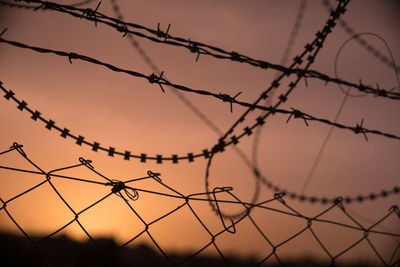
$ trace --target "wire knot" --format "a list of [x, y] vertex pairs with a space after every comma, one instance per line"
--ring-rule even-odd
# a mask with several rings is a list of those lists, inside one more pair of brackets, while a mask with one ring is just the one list
[[150, 177], [161, 183], [162, 181], [160, 177], [158, 177], [162, 174], [160, 173], [155, 173], [149, 170], [147, 173]]
[[293, 110], [290, 114], [289, 118], [287, 119], [286, 123], [290, 122], [289, 121], [292, 117], [292, 115], [295, 119], [299, 118], [302, 118], [304, 121], [306, 125], [306, 126], [310, 126], [309, 125], [306, 118], [305, 119], [305, 114], [299, 110], [292, 108], [291, 109]]
[[1, 205], [0, 210], [5, 209], [7, 207], [7, 203], [5, 202], [0, 198], [0, 202], [2, 203], [2, 207]]
[[163, 32], [160, 28], [160, 23], [158, 23], [156, 34], [159, 38], [164, 38], [164, 40], [165, 42], [168, 37], [168, 33], [170, 29], [171, 24], [168, 25], [166, 32]]
[[112, 193], [117, 193], [124, 189], [125, 188], [125, 184], [121, 181], [117, 181], [119, 182], [116, 182], [113, 184]]
[[231, 54], [231, 58], [229, 58], [233, 61], [236, 61], [243, 62], [244, 60], [239, 53], [235, 52], [232, 51]]
[[224, 94], [220, 93], [219, 96], [220, 99], [224, 102], [229, 102], [230, 104], [230, 110], [232, 114], [233, 110], [233, 104], [236, 100], [235, 98], [239, 96], [242, 92], [242, 91], [238, 93], [233, 97], [229, 96], [228, 94]]
[[102, 1], [100, 1], [95, 9], [96, 10], [89, 9], [91, 8], [86, 8], [83, 12], [81, 16], [82, 19], [84, 17], [90, 20], [94, 20], [95, 21], [95, 25], [97, 28], [97, 10], [99, 9], [101, 2]]
[[73, 52], [70, 52], [68, 56], [68, 61], [69, 59], [70, 64], [72, 64], [72, 59], [78, 59], [79, 57], [79, 55]]
[[163, 93], [165, 93], [165, 91], [160, 82], [162, 78], [162, 76], [164, 72], [163, 70], [160, 75], [161, 76], [158, 76], [154, 73], [151, 74], [148, 78], [149, 83], [158, 83]]
[[354, 129], [354, 133], [357, 134], [362, 133], [364, 137], [366, 140], [367, 142], [368, 140], [368, 139], [366, 135], [365, 129], [363, 127], [363, 123], [364, 121], [365, 120], [361, 119], [361, 123], [359, 124], [357, 123], [356, 127]]
[[119, 24], [120, 23], [116, 22], [116, 26], [115, 26], [118, 32], [124, 33], [122, 37], [125, 37], [127, 35], [128, 31], [127, 25], [123, 23]]
[[22, 150], [23, 145], [21, 145], [16, 142], [14, 142], [12, 146], [11, 145], [10, 149], [15, 150], [16, 150], [22, 155], [25, 157], [26, 157], [26, 154], [23, 149]]
[[79, 162], [80, 160], [81, 164], [87, 167], [92, 170], [94, 170], [94, 168], [92, 164], [91, 166], [92, 160], [87, 160], [82, 157], [79, 157]]
[[[113, 181], [105, 185], [109, 185], [112, 186], [111, 192], [123, 198], [124, 198], [121, 192], [123, 189], [128, 198], [134, 201], [136, 201], [139, 197], [138, 191], [132, 188], [126, 187], [125, 183], [121, 181], [115, 180], [113, 180]], [[129, 189], [134, 193], [131, 193], [127, 190]]]
[[312, 223], [313, 219], [311, 218], [306, 218], [307, 222], [307, 226], [309, 229], [312, 225]]
[[200, 55], [200, 50], [196, 42], [192, 42], [189, 38], [189, 48], [190, 52], [195, 53], [197, 53], [197, 56], [195, 61], [197, 62]]
[[381, 89], [378, 83], [377, 86], [377, 90], [378, 96], [382, 96], [383, 97], [387, 96], [387, 91], [385, 89]]
[[366, 88], [364, 84], [363, 84], [361, 79], [359, 80], [359, 84], [358, 89], [363, 92], [367, 89]]
[[343, 197], [336, 197], [338, 198], [334, 199], [334, 201], [333, 201], [335, 205], [337, 205], [341, 210], [345, 211], [345, 209], [343, 205], [343, 199], [344, 201]]
[[282, 203], [286, 203], [285, 202], [283, 198], [286, 194], [286, 192], [279, 192], [274, 194], [274, 198]]
[[218, 143], [212, 148], [212, 153], [223, 152], [224, 150], [225, 144], [224, 140], [220, 139], [219, 139]]

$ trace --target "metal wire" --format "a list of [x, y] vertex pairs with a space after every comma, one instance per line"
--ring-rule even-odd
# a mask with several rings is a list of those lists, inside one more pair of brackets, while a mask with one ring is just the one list
[[[320, 79], [326, 82], [340, 83], [344, 86], [349, 86], [363, 92], [382, 97], [398, 100], [400, 99], [400, 93], [378, 87], [375, 88], [361, 83], [354, 83], [331, 77], [315, 70], [287, 67], [267, 62], [262, 60], [252, 59], [251, 57], [234, 52], [229, 52], [221, 48], [188, 39], [173, 36], [167, 32], [161, 31], [159, 23], [157, 29], [152, 29], [139, 24], [125, 22], [116, 18], [110, 17], [98, 12], [99, 4], [95, 10], [88, 8], [84, 9], [55, 3], [47, 1], [35, 0], [20, 0], [31, 3], [37, 3], [42, 5], [37, 10], [41, 8], [68, 14], [76, 18], [89, 20], [95, 22], [95, 26], [98, 23], [104, 24], [115, 29], [120, 32], [122, 32], [124, 37], [128, 33], [157, 43], [161, 43], [187, 49], [193, 53], [209, 55], [219, 59], [225, 59], [237, 62], [244, 63], [263, 69], [272, 69], [277, 70], [288, 75], [293, 74], [304, 76], [310, 78]], [[337, 14], [331, 11], [331, 15], [334, 15], [333, 19], [328, 21], [323, 31], [330, 31], [336, 24], [336, 16], [340, 16], [340, 12]], [[146, 31], [146, 33], [138, 32], [129, 28]], [[303, 60], [301, 56], [295, 60]], [[307, 47], [314, 44], [306, 44]]]
[[[377, 230], [383, 222], [394, 216], [400, 217], [400, 212], [398, 206], [392, 206], [384, 216], [367, 227], [351, 216], [346, 210], [344, 198], [337, 198], [328, 208], [324, 209], [315, 216], [307, 216], [291, 206], [285, 198], [285, 194], [281, 193], [275, 194], [274, 197], [258, 203], [247, 203], [240, 200], [233, 192], [233, 187], [217, 187], [212, 190], [212, 201], [208, 192], [185, 195], [163, 182], [160, 178], [161, 174], [148, 171], [147, 176], [139, 178], [126, 180], [111, 180], [96, 170], [91, 160], [79, 158], [79, 164], [55, 169], [47, 172], [31, 159], [20, 144], [14, 143], [10, 148], [0, 153], [2, 157], [11, 153], [16, 153], [26, 160], [26, 164], [33, 167], [38, 171], [32, 171], [4, 166], [0, 166], [4, 170], [16, 172], [26, 172], [43, 176], [43, 181], [20, 193], [6, 200], [0, 199], [1, 205], [0, 212], [4, 212], [9, 219], [30, 242], [34, 253], [40, 256], [40, 246], [47, 242], [58, 233], [76, 223], [96, 248], [103, 252], [102, 256], [104, 261], [111, 264], [120, 249], [126, 247], [142, 236], [148, 236], [150, 240], [169, 264], [173, 266], [178, 266], [190, 263], [206, 248], [213, 247], [226, 266], [230, 266], [229, 257], [225, 256], [223, 251], [215, 242], [225, 233], [236, 234], [236, 226], [247, 220], [252, 224], [261, 238], [271, 247], [265, 252], [265, 256], [256, 265], [261, 265], [273, 256], [282, 267], [286, 264], [279, 255], [282, 248], [295, 239], [310, 232], [317, 243], [322, 249], [327, 258], [333, 264], [343, 255], [360, 245], [363, 240], [373, 249], [374, 253], [384, 266], [394, 266], [400, 262], [396, 248], [388, 260], [377, 251], [376, 246], [369, 237], [370, 234], [376, 234], [383, 237], [400, 238], [400, 233]], [[67, 222], [61, 227], [39, 240], [35, 240], [21, 225], [14, 217], [8, 208], [8, 205], [25, 195], [29, 194], [45, 184], [50, 184], [50, 190], [54, 191], [71, 213], [73, 218]], [[113, 195], [117, 195], [121, 200], [121, 205], [126, 205], [132, 213], [141, 221], [143, 228], [138, 234], [119, 246], [117, 250], [108, 251], [101, 247], [93, 236], [79, 220], [80, 216]], [[182, 209], [189, 210], [197, 222], [210, 237], [210, 241], [205, 244], [191, 255], [177, 262], [172, 259], [160, 245], [151, 230], [153, 225], [162, 223], [164, 219], [175, 214]], [[74, 210], [52, 181], [55, 179], [69, 179], [81, 183], [92, 183], [96, 185], [110, 187], [110, 192], [80, 211]], [[255, 209], [261, 212], [271, 212], [290, 217], [294, 217], [304, 220], [305, 227], [296, 232], [280, 243], [272, 243], [263, 230], [261, 225], [252, 215]], [[214, 232], [210, 230], [196, 211], [191, 203], [198, 202], [211, 202], [245, 207], [246, 212], [237, 218], [231, 220], [229, 225], [225, 224], [222, 213], [218, 210], [221, 220], [221, 230]], [[157, 195], [182, 200], [180, 205], [152, 221], [147, 221], [134, 207], [132, 203], [138, 199], [141, 193]], [[320, 223], [328, 225], [334, 225], [343, 229], [348, 229], [361, 234], [361, 238], [335, 254], [324, 245], [324, 241], [313, 228], [314, 223]], [[105, 182], [101, 182], [70, 176], [58, 175], [57, 172], [68, 169], [75, 169], [85, 167], [94, 173]], [[148, 179], [152, 179], [170, 192], [153, 191], [136, 187], [134, 182]], [[354, 223], [348, 224], [339, 221], [323, 219], [323, 216], [334, 211], [339, 211]], [[217, 198], [221, 194], [228, 194], [235, 200], [226, 200]], [[278, 202], [282, 209], [270, 206]], [[40, 264], [46, 264], [46, 259], [40, 258]], [[396, 247], [400, 244], [398, 239]]]
[[[7, 100], [12, 100], [20, 111], [26, 110], [34, 121], [41, 121], [48, 130], [56, 129], [62, 137], [74, 139], [78, 145], [86, 145], [91, 147], [93, 151], [104, 151], [110, 156], [118, 155], [127, 160], [136, 158], [143, 162], [154, 159], [158, 164], [168, 160], [175, 164], [182, 160], [192, 161], [196, 158], [204, 158], [208, 161], [205, 180], [206, 192], [184, 195], [161, 180], [161, 174], [150, 171], [143, 177], [125, 180], [110, 179], [97, 170], [89, 159], [79, 158], [79, 163], [49, 171], [43, 169], [26, 154], [22, 145], [15, 143], [9, 148], [0, 153], [1, 157], [17, 152], [33, 170], [0, 165], [3, 171], [43, 176], [42, 181], [6, 200], [0, 199], [0, 209], [19, 230], [32, 245], [33, 254], [39, 259], [41, 265], [46, 265], [46, 259], [40, 258], [40, 246], [73, 224], [77, 224], [81, 230], [98, 250], [104, 250], [80, 219], [82, 215], [105, 200], [116, 196], [129, 211], [140, 220], [143, 228], [139, 233], [123, 244], [115, 251], [105, 251], [101, 255], [103, 261], [112, 265], [115, 255], [123, 248], [133, 243], [143, 236], [147, 236], [168, 264], [175, 266], [190, 264], [207, 248], [212, 248], [226, 265], [230, 266], [230, 259], [217, 242], [225, 234], [236, 234], [239, 225], [245, 222], [251, 223], [259, 236], [269, 246], [261, 260], [257, 261], [257, 267], [274, 258], [280, 265], [286, 265], [280, 251], [299, 237], [310, 234], [327, 259], [333, 264], [345, 254], [365, 243], [369, 246], [380, 263], [384, 266], [397, 266], [400, 262], [400, 233], [394, 233], [386, 230], [381, 225], [390, 218], [400, 217], [399, 207], [393, 205], [384, 216], [366, 226], [352, 216], [346, 209], [348, 204], [369, 201], [391, 196], [399, 193], [400, 189], [397, 185], [392, 189], [358, 196], [326, 197], [309, 196], [283, 190], [262, 176], [256, 166], [247, 165], [254, 168], [256, 179], [266, 187], [276, 192], [272, 198], [262, 201], [243, 202], [233, 193], [234, 189], [228, 185], [210, 188], [209, 178], [213, 158], [223, 152], [227, 146], [237, 144], [241, 138], [252, 135], [254, 129], [260, 129], [270, 115], [283, 114], [287, 116], [287, 124], [292, 118], [303, 120], [306, 127], [315, 121], [360, 134], [368, 141], [367, 134], [374, 134], [393, 139], [400, 140], [399, 136], [365, 128], [363, 119], [354, 126], [349, 126], [308, 114], [295, 108], [287, 111], [278, 107], [286, 101], [302, 79], [315, 78], [356, 89], [362, 92], [390, 99], [399, 100], [400, 94], [389, 90], [363, 85], [361, 81], [357, 84], [328, 76], [310, 68], [328, 36], [344, 12], [349, 1], [338, 1], [337, 6], [314, 39], [305, 45], [304, 50], [297, 55], [289, 67], [273, 64], [192, 40], [170, 35], [170, 24], [164, 32], [159, 23], [156, 30], [137, 24], [124, 22], [121, 15], [116, 18], [109, 17], [99, 12], [100, 1], [95, 9], [80, 9], [75, 6], [87, 3], [91, 0], [71, 6], [35, 0], [23, 2], [41, 4], [34, 7], [0, 1], [2, 5], [38, 10], [51, 10], [67, 14], [113, 27], [129, 38], [155, 72], [148, 76], [136, 71], [123, 69], [87, 56], [75, 53], [30, 46], [22, 43], [4, 39], [5, 29], [0, 34], [0, 42], [42, 53], [51, 53], [68, 58], [70, 63], [77, 59], [104, 66], [113, 71], [125, 73], [140, 78], [146, 79], [153, 84], [157, 84], [165, 94], [165, 86], [173, 87], [176, 94], [200, 117], [212, 128], [222, 136], [217, 143], [199, 153], [187, 153], [186, 157], [175, 154], [168, 158], [160, 154], [149, 156], [145, 153], [133, 154], [129, 151], [121, 152], [112, 147], [107, 148], [96, 142], [87, 141], [83, 136], [70, 133], [68, 129], [59, 127], [53, 120], [44, 118], [39, 111], [29, 108], [27, 102], [16, 98], [14, 92], [5, 88], [0, 81], [0, 86]], [[196, 60], [202, 55], [208, 55], [220, 59], [226, 59], [265, 69], [270, 68], [281, 72], [266, 90], [252, 103], [243, 102], [236, 99], [240, 93], [233, 97], [227, 94], [194, 89], [182, 85], [171, 83], [134, 40], [133, 35], [156, 42], [189, 49], [193, 53], [197, 54]], [[40, 240], [36, 240], [13, 215], [8, 205], [42, 187], [47, 184], [67, 208], [72, 218], [61, 227]], [[157, 237], [152, 233], [153, 225], [162, 224], [167, 217], [176, 216], [177, 211], [187, 209], [193, 216], [194, 221], [209, 236], [209, 240], [185, 259], [178, 259], [170, 255], [160, 244]], [[223, 102], [229, 103], [231, 111], [234, 103], [248, 108], [224, 134], [200, 110], [194, 107], [178, 90], [214, 97]], [[81, 210], [75, 210], [53, 182], [58, 179], [75, 181], [80, 184], [88, 183], [98, 186], [110, 188], [110, 192]], [[279, 243], [273, 242], [265, 230], [263, 223], [255, 219], [254, 212], [270, 212], [300, 219], [304, 224], [302, 228]], [[149, 222], [133, 205], [143, 193], [161, 196], [182, 201], [177, 207]], [[336, 253], [326, 246], [326, 242], [315, 229], [315, 223], [330, 225], [360, 233], [360, 238]], [[194, 207], [193, 203], [207, 202], [218, 217], [220, 222], [218, 231], [212, 231]], [[372, 234], [395, 239], [396, 244], [390, 257], [383, 256], [370, 236]], [[291, 204], [291, 200], [329, 205], [316, 215], [307, 215], [294, 208]], [[99, 177], [101, 182], [86, 178], [58, 174], [63, 170], [73, 170], [85, 167]], [[276, 103], [267, 107], [258, 103], [271, 96], [285, 79], [289, 79], [287, 91], [281, 95]], [[255, 108], [267, 112], [259, 116], [254, 124], [247, 126], [236, 135], [237, 128]], [[144, 189], [134, 183], [143, 180], [153, 180], [169, 192]], [[337, 220], [328, 220], [323, 217], [335, 211], [349, 219], [353, 223], [347, 224]], [[233, 214], [225, 213], [221, 208], [221, 204], [242, 208], [241, 212]], [[233, 200], [225, 200], [221, 195], [229, 195]], [[276, 208], [277, 203], [282, 209]]]

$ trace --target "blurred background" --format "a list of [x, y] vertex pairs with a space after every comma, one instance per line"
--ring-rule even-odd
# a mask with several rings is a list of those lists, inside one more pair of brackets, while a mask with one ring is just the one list
[[[85, 136], [85, 140], [137, 155], [162, 156], [196, 154], [213, 147], [221, 136], [183, 103], [169, 87], [164, 86], [165, 94], [157, 84], [85, 62], [49, 54], [42, 54], [0, 42], [0, 80], [5, 88], [13, 91], [18, 99], [26, 101], [31, 109], [40, 111], [45, 118], [54, 120], [59, 127], [70, 129], [72, 134]], [[276, 114], [266, 120], [258, 142], [254, 145], [254, 135], [242, 138], [237, 146], [251, 162], [256, 152], [259, 170], [269, 181], [285, 190], [318, 197], [356, 196], [392, 190], [398, 184], [400, 169], [400, 144], [398, 140], [368, 134], [368, 141], [348, 130], [334, 129], [312, 177], [305, 188], [305, 182], [331, 126], [310, 120], [308, 128], [301, 119], [287, 121], [288, 115]], [[164, 32], [171, 23], [169, 34], [204, 43], [277, 64], [283, 56], [301, 5], [303, 14], [286, 66], [290, 65], [293, 57], [302, 52], [305, 44], [312, 41], [329, 16], [329, 9], [320, 1], [178, 1], [131, 1], [117, 0], [124, 21], [140, 24], [156, 30], [158, 23]], [[206, 192], [205, 183], [207, 160], [201, 157], [191, 162], [182, 159], [177, 165], [169, 161], [141, 163], [139, 159], [124, 160], [122, 156], [109, 157], [105, 151], [93, 152], [89, 146], [79, 146], [71, 139], [61, 138], [59, 132], [46, 130], [43, 123], [33, 121], [26, 111], [17, 110], [15, 103], [2, 98], [0, 102], [0, 150], [5, 151], [15, 142], [22, 144], [27, 155], [46, 172], [79, 163], [79, 157], [92, 160], [96, 170], [110, 179], [127, 180], [147, 176], [147, 170], [160, 173], [164, 183], [185, 195]], [[0, 31], [9, 28], [2, 38], [40, 47], [83, 54], [120, 67], [149, 75], [154, 72], [124, 34], [105, 25], [53, 11], [31, 10], [0, 5]], [[247, 64], [200, 55], [199, 59], [188, 50], [135, 37], [140, 46], [171, 82], [192, 88], [233, 95], [242, 92], [236, 99], [251, 103], [270, 85], [277, 73], [273, 70], [256, 68]], [[336, 57], [341, 46], [351, 36], [338, 24], [329, 35], [311, 68], [333, 77], [336, 58], [338, 77], [351, 82], [366, 84], [400, 92], [396, 72], [355, 41], [350, 41]], [[49, 235], [73, 219], [74, 215], [47, 183], [8, 204], [6, 208], [29, 235]], [[396, 62], [400, 62], [399, 1], [353, 0], [342, 18], [358, 33], [367, 32], [377, 34], [386, 41]], [[144, 225], [119, 196], [113, 195], [80, 216], [80, 222], [92, 236], [112, 238], [120, 245], [144, 230]], [[252, 170], [231, 147], [214, 156], [209, 172], [210, 188], [231, 186], [235, 195], [245, 202], [251, 202], [256, 190], [259, 190], [258, 202], [274, 198], [274, 191], [256, 181]], [[165, 253], [190, 253], [198, 250], [210, 241], [210, 236], [186, 206], [151, 226], [149, 231]], [[400, 136], [399, 101], [368, 95], [347, 98], [337, 122], [354, 127], [362, 121], [364, 127]], [[308, 87], [302, 80], [281, 108], [294, 108], [317, 117], [333, 121], [345, 95], [336, 84], [307, 78]], [[215, 239], [223, 254], [261, 260], [273, 250], [249, 219], [237, 223], [235, 235], [226, 232]], [[275, 246], [307, 226], [306, 220], [270, 210], [254, 209], [251, 216]], [[236, 104], [230, 112], [230, 105], [215, 98], [184, 92], [185, 97], [224, 133], [247, 109]], [[111, 187], [55, 178], [51, 182], [75, 211], [82, 210], [110, 192]], [[325, 223], [315, 223], [313, 230], [332, 255], [336, 255], [364, 236], [364, 232]], [[346, 204], [346, 211], [367, 229], [388, 213], [389, 207], [399, 204], [399, 194], [375, 200]], [[284, 259], [311, 258], [328, 262], [329, 258], [310, 232], [306, 231], [278, 248], [277, 254]], [[138, 200], [129, 202], [146, 221], [152, 221], [176, 207], [185, 201], [141, 192]], [[0, 169], [0, 198], [6, 201], [44, 180], [43, 176]], [[387, 263], [399, 244], [399, 217], [392, 215], [375, 229], [395, 233], [397, 237], [375, 234], [369, 237]], [[337, 259], [344, 262], [366, 260], [375, 263], [382, 263], [367, 241], [363, 241]], [[213, 235], [224, 228], [220, 219], [206, 202], [193, 202], [193, 207]], [[305, 216], [312, 217], [330, 207], [288, 198], [286, 203]], [[32, 166], [15, 151], [0, 156], [0, 165], [33, 170]], [[78, 241], [88, 238], [75, 221], [56, 235], [66, 235]], [[86, 168], [79, 167], [61, 173], [98, 181], [106, 181]], [[0, 229], [5, 232], [21, 233], [3, 209], [0, 213]], [[355, 225], [339, 208], [327, 212], [323, 218]], [[389, 59], [389, 53], [381, 39], [365, 34], [364, 39]], [[131, 187], [156, 191], [167, 191], [152, 180], [131, 183]], [[112, 1], [103, 0], [98, 11], [111, 17], [116, 17]], [[261, 113], [255, 110], [237, 130], [237, 135]], [[154, 242], [145, 234], [128, 245], [144, 243], [154, 248]], [[238, 212], [243, 210], [240, 205], [226, 205], [223, 212]], [[269, 207], [287, 211], [287, 207], [275, 200]], [[288, 87], [281, 86], [272, 99], [272, 104]], [[202, 253], [217, 256], [217, 250], [211, 246]], [[99, 2], [93, 1], [81, 7], [95, 9]], [[75, 1], [56, 1], [72, 5]]]

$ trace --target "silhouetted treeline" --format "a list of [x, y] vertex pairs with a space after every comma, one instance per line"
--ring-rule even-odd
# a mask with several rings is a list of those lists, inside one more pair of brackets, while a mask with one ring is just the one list
[[[91, 241], [85, 242], [78, 242], [70, 239], [66, 236], [62, 236], [55, 238], [51, 238], [39, 243], [36, 247], [27, 238], [6, 233], [0, 233], [0, 266], [107, 266], [138, 266], [142, 267], [165, 266], [173, 266], [166, 257], [156, 252], [151, 248], [144, 244], [133, 247], [127, 247], [119, 249], [117, 244], [112, 239], [100, 238], [95, 240], [99, 247], [95, 246]], [[215, 257], [198, 255], [183, 264], [183, 266], [204, 266], [208, 267], [217, 266], [227, 266], [221, 257]], [[254, 259], [243, 259], [227, 257], [230, 266], [237, 267], [256, 266], [258, 262]], [[310, 261], [303, 261], [299, 262], [284, 262], [285, 266], [293, 267], [298, 266], [323, 267], [328, 265]], [[168, 253], [168, 257], [177, 265], [191, 255], [180, 255]], [[338, 265], [341, 266], [371, 266], [364, 262], [358, 264]], [[42, 238], [36, 237], [32, 241], [36, 243]], [[281, 266], [268, 264], [267, 266]]]

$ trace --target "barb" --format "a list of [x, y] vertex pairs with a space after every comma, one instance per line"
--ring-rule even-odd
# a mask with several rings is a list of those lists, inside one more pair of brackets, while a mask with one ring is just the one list
[[148, 79], [149, 81], [149, 83], [158, 83], [163, 93], [165, 93], [165, 91], [160, 82], [162, 80], [162, 76], [164, 72], [162, 71], [160, 75], [161, 76], [158, 76], [154, 73], [150, 75]]
[[219, 94], [220, 98], [223, 102], [229, 102], [230, 104], [230, 109], [231, 113], [233, 112], [232, 107], [233, 103], [239, 103], [236, 101], [236, 97], [237, 97], [243, 92], [241, 92], [237, 93], [234, 97], [232, 97], [227, 94]]
[[356, 125], [355, 129], [354, 127], [354, 132], [357, 134], [362, 133], [366, 141], [368, 141], [368, 137], [367, 139], [365, 128], [364, 130], [363, 125], [364, 120], [362, 119], [361, 118], [361, 123]]
[[290, 115], [286, 122], [287, 124], [289, 121], [292, 117], [292, 115], [295, 119], [299, 118], [303, 119], [307, 127], [309, 127], [309, 123], [308, 125], [307, 120], [304, 113], [299, 110], [292, 108], [291, 108], [293, 111], [293, 113], [290, 113]]
[[166, 31], [164, 33], [160, 28], [160, 23], [158, 23], [157, 28], [156, 35], [160, 38], [164, 38], [164, 41], [166, 41], [169, 36], [168, 34], [171, 24], [169, 24]]
[[91, 20], [93, 20], [95, 23], [95, 27], [97, 27], [97, 16], [96, 14], [98, 9], [99, 9], [101, 2], [100, 0], [98, 4], [95, 9], [96, 10], [89, 9], [91, 8], [86, 8], [82, 15], [81, 14], [81, 18], [85, 18]]

